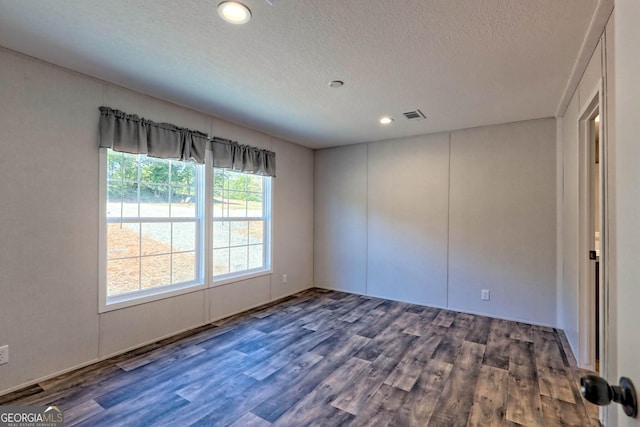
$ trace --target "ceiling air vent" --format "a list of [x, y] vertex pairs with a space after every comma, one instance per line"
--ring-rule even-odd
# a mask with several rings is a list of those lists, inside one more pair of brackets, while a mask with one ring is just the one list
[[426, 118], [426, 116], [418, 109], [416, 109], [416, 110], [403, 113], [404, 116], [409, 120], [421, 120]]

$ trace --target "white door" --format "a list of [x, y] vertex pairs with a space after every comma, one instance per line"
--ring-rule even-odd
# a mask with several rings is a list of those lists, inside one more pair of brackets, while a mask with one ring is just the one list
[[[611, 383], [617, 384], [618, 377], [623, 376], [629, 377], [639, 390], [640, 382], [640, 29], [640, 0], [616, 0], [614, 12], [615, 18], [615, 73], [615, 162], [613, 171], [615, 175], [615, 210], [614, 214], [615, 240], [616, 298], [612, 301], [611, 312], [617, 324], [616, 344], [614, 348], [615, 354], [608, 355], [617, 358], [617, 378], [605, 378]], [[624, 415], [618, 404], [608, 412], [617, 412], [617, 423], [610, 418], [609, 426], [640, 426], [640, 418], [632, 419]]]

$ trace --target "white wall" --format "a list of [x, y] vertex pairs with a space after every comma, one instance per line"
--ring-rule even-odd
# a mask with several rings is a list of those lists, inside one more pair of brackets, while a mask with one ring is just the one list
[[[0, 365], [0, 393], [43, 378], [252, 307], [310, 287], [313, 281], [313, 151], [161, 100], [137, 93], [0, 48], [0, 183], [0, 345], [10, 345], [10, 364]], [[105, 105], [161, 122], [167, 122], [276, 151], [278, 174], [273, 186], [273, 274], [262, 277], [98, 315], [98, 169], [97, 127], [100, 105]], [[286, 285], [280, 279], [285, 272], [288, 277]]]
[[[315, 285], [335, 289], [549, 325], [556, 325], [556, 170], [555, 119], [538, 120], [317, 151], [315, 171]], [[491, 289], [492, 297], [488, 303], [480, 300], [480, 289]]]
[[367, 294], [375, 296], [427, 305], [447, 306], [447, 251], [449, 176], [449, 134], [438, 134], [369, 144], [368, 178], [367, 265]]
[[367, 145], [354, 145], [328, 150], [315, 151], [314, 187], [314, 284], [320, 287], [362, 294], [367, 293]]
[[[556, 325], [556, 210], [555, 119], [545, 119], [453, 132], [451, 138], [451, 160], [449, 256], [449, 307], [463, 311], [475, 312], [536, 323]], [[491, 301], [480, 302], [481, 289], [490, 289]]]
[[[98, 165], [96, 128], [85, 124], [96, 121], [97, 107], [103, 100], [102, 85], [55, 68], [5, 51], [0, 51], [0, 97], [2, 104], [0, 119], [0, 257], [0, 343], [10, 346], [10, 364], [0, 365], [0, 391], [96, 358], [98, 351], [98, 237]], [[68, 188], [62, 193], [55, 188]]]

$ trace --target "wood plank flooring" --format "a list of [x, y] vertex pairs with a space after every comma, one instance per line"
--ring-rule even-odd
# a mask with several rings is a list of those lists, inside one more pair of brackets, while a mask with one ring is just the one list
[[333, 291], [313, 289], [278, 302], [182, 334], [1, 397], [0, 405], [58, 404], [64, 411], [66, 426], [348, 426], [598, 426], [597, 409], [581, 398], [577, 379], [580, 374], [561, 330]]

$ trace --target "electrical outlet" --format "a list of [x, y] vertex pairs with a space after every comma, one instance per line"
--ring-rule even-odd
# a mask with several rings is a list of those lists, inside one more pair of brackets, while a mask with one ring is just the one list
[[0, 347], [0, 365], [3, 364], [5, 364], [9, 362], [9, 349], [8, 345], [7, 345]]
[[481, 292], [481, 299], [485, 301], [489, 301], [490, 299], [490, 291], [485, 289], [484, 288]]
[[282, 277], [282, 282], [283, 284], [287, 283], [287, 274], [283, 274]]

